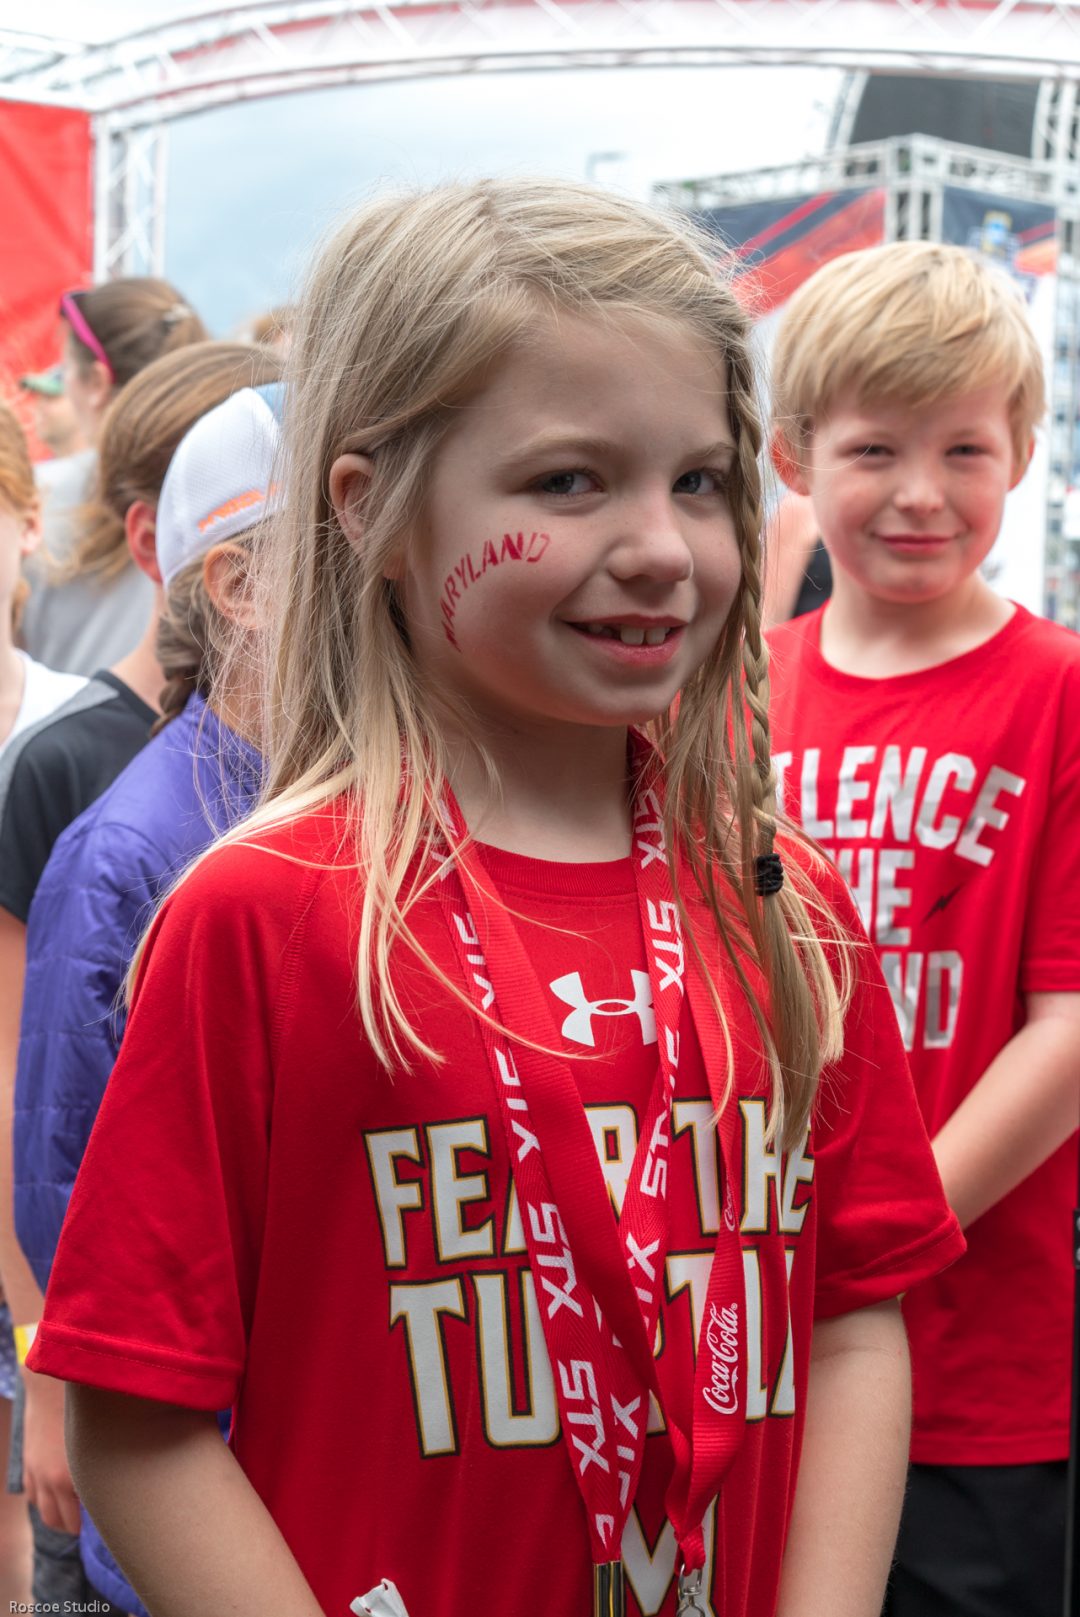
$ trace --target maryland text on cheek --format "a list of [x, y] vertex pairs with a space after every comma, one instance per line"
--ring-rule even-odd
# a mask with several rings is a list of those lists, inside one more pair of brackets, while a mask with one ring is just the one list
[[487, 571], [509, 561], [539, 562], [551, 541], [547, 533], [530, 532], [529, 536], [520, 531], [515, 534], [505, 533], [498, 539], [485, 541], [479, 553], [464, 553], [454, 565], [452, 572], [446, 578], [440, 598], [440, 609], [443, 616], [445, 633], [451, 644], [458, 646], [453, 631], [453, 623], [458, 603], [465, 592], [482, 578]]

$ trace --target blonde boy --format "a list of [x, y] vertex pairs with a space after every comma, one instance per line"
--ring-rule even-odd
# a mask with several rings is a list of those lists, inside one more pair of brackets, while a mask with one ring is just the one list
[[1040, 358], [1020, 299], [1007, 279], [958, 248], [906, 242], [838, 259], [820, 270], [790, 303], [774, 355], [774, 461], [789, 487], [811, 496], [836, 579], [828, 605], [772, 632], [772, 719], [785, 808], [836, 857], [856, 895], [888, 980], [946, 1193], [967, 1230], [968, 1252], [953, 1268], [912, 1292], [904, 1306], [914, 1358], [915, 1410], [911, 1476], [888, 1612], [899, 1617], [1060, 1617], [1072, 1299], [1070, 1239], [1080, 1044], [1080, 639], [996, 595], [978, 571], [998, 536], [1006, 494], [1024, 475], [1045, 397]]

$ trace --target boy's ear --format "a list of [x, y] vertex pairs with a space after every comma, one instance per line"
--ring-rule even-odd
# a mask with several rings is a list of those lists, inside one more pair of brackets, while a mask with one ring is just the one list
[[810, 490], [800, 463], [788, 441], [780, 431], [773, 435], [770, 445], [770, 453], [773, 465], [778, 475], [787, 487], [793, 492], [800, 495], [809, 495]]
[[145, 501], [134, 501], [125, 512], [125, 533], [129, 550], [135, 565], [154, 582], [160, 585], [162, 581], [156, 554], [156, 508]]
[[1031, 464], [1035, 448], [1035, 436], [1033, 432], [1029, 439], [1025, 456], [1015, 467], [1009, 485], [1009, 490], [1016, 488], [1023, 478]]
[[207, 594], [219, 612], [241, 628], [252, 629], [255, 625], [255, 607], [251, 573], [251, 555], [243, 546], [224, 540], [205, 553], [202, 564], [202, 581]]

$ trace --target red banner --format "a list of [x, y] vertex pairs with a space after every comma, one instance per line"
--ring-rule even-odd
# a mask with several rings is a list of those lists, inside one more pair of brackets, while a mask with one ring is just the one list
[[19, 375], [44, 368], [58, 361], [62, 344], [57, 305], [64, 290], [89, 285], [93, 263], [92, 140], [90, 115], [80, 110], [0, 100], [0, 395], [18, 405], [25, 420], [22, 402], [14, 396]]
[[885, 191], [879, 188], [825, 192], [811, 196], [766, 200], [710, 210], [702, 218], [732, 249], [732, 258], [723, 260], [732, 271], [735, 293], [759, 320], [788, 301], [798, 289], [821, 265], [840, 255], [882, 243], [885, 238]]

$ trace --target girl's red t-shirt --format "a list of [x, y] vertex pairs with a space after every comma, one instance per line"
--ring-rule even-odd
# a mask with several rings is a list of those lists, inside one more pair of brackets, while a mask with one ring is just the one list
[[[1080, 990], [1080, 638], [1017, 607], [1009, 623], [979, 648], [922, 672], [882, 679], [857, 678], [828, 666], [820, 652], [821, 611], [771, 632], [772, 733], [784, 807], [836, 860], [856, 899], [888, 984], [928, 1130], [933, 1137], [1024, 1022], [1024, 994]], [[1076, 1138], [967, 1229], [967, 1256], [911, 1296], [905, 1307], [914, 1364], [915, 1416], [912, 1458], [926, 1464], [1027, 1464], [1067, 1457], [1073, 1300], [1071, 1218], [1077, 1183]]]
[[[398, 990], [420, 1033], [446, 1057], [387, 1074], [375, 1064], [355, 1010], [356, 874], [340, 864], [332, 813], [213, 854], [170, 899], [154, 931], [123, 1046], [71, 1204], [31, 1362], [39, 1372], [209, 1411], [234, 1405], [233, 1447], [330, 1617], [384, 1576], [395, 1581], [413, 1617], [542, 1610], [570, 1617], [588, 1608], [592, 1586], [584, 1513], [560, 1431], [551, 1373], [482, 1040], [475, 1019], [413, 955], [398, 951]], [[963, 1242], [942, 1197], [883, 986], [864, 946], [844, 1059], [825, 1079], [810, 1141], [785, 1155], [765, 1144], [767, 1082], [755, 1025], [733, 995], [741, 1171], [737, 1192], [746, 1283], [748, 1427], [736, 1464], [706, 1520], [708, 1610], [730, 1617], [772, 1617], [803, 1425], [812, 1321], [893, 1297], [953, 1260]], [[558, 865], [486, 850], [485, 859], [505, 904], [515, 913], [572, 1062], [616, 1216], [656, 1060], [647, 964], [631, 863]], [[671, 1218], [660, 1351], [691, 1365], [721, 1212], [714, 1111], [699, 1052], [683, 1050], [673, 1111]], [[675, 1542], [662, 1508], [671, 1452], [654, 1406], [640, 1486], [624, 1540], [631, 1617], [675, 1612]], [[436, 967], [455, 977], [456, 957], [438, 901], [429, 894], [410, 915]]]

